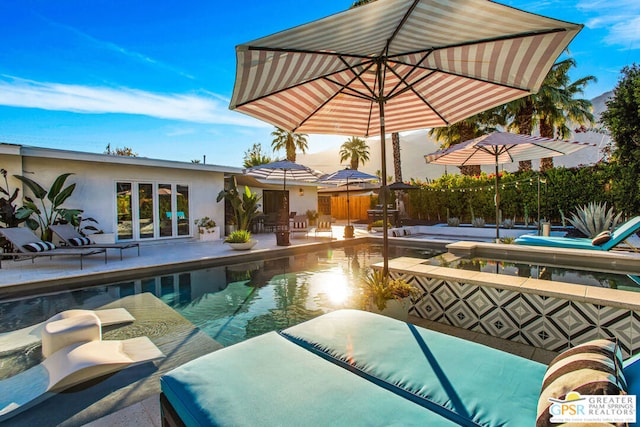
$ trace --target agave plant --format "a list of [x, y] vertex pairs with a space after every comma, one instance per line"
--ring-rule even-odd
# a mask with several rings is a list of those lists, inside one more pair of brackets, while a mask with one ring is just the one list
[[485, 222], [484, 218], [480, 217], [475, 217], [474, 219], [473, 217], [472, 223], [473, 227], [480, 228], [486, 227], [485, 226]]
[[460, 221], [459, 218], [455, 217], [451, 217], [447, 219], [447, 222], [448, 226], [453, 227], [457, 227], [460, 225]]
[[613, 230], [620, 221], [623, 213], [615, 215], [613, 207], [607, 209], [606, 203], [598, 203], [592, 202], [587, 205], [581, 206], [576, 208], [577, 213], [572, 213], [570, 218], [566, 218], [573, 226], [589, 238], [593, 238], [600, 233], [607, 230]]

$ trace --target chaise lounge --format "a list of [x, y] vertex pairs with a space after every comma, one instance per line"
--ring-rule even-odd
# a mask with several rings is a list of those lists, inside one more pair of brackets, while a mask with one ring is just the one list
[[[164, 375], [161, 379], [161, 407], [164, 426], [259, 426], [339, 425], [358, 426], [385, 425], [420, 426], [534, 426], [541, 407], [542, 418], [549, 417], [546, 395], [556, 393], [558, 384], [555, 380], [545, 387], [543, 400], [540, 390], [548, 366], [481, 345], [371, 313], [354, 310], [338, 310], [280, 332], [271, 332], [196, 359]], [[622, 360], [611, 341], [605, 341], [603, 348]], [[580, 389], [583, 394], [588, 394], [588, 389]]]
[[13, 258], [14, 260], [23, 259], [31, 259], [32, 261], [37, 257], [70, 256], [77, 256], [80, 260], [80, 269], [83, 269], [83, 259], [87, 256], [103, 253], [105, 257], [105, 263], [107, 263], [107, 256], [106, 249], [102, 248], [84, 249], [78, 248], [60, 249], [50, 242], [45, 242], [40, 239], [29, 229], [22, 227], [15, 227], [11, 228], [0, 228], [0, 234], [11, 243], [16, 252], [14, 253], [0, 253], [0, 269], [2, 258]]
[[573, 238], [550, 236], [544, 236], [524, 235], [516, 239], [513, 243], [523, 245], [551, 247], [608, 251], [613, 249], [622, 244], [626, 244], [627, 248], [636, 251], [638, 250], [633, 243], [629, 241], [629, 238], [640, 230], [640, 216], [633, 218], [617, 227], [610, 235], [610, 239], [600, 244], [594, 239], [582, 238]]
[[[89, 238], [82, 236], [71, 224], [58, 224], [49, 226], [51, 231], [60, 238], [67, 247], [114, 249], [118, 249], [120, 252], [120, 260], [123, 260], [123, 249], [137, 248], [138, 256], [140, 255], [140, 246], [138, 242], [114, 243], [98, 243], [94, 242]], [[180, 213], [178, 212], [178, 218]]]

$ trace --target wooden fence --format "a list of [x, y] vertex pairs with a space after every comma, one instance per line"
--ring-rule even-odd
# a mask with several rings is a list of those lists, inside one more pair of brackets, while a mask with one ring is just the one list
[[[367, 212], [370, 208], [371, 198], [370, 196], [349, 196], [349, 212], [351, 220], [367, 220]], [[331, 197], [331, 216], [336, 219], [347, 219], [347, 198], [345, 195]]]

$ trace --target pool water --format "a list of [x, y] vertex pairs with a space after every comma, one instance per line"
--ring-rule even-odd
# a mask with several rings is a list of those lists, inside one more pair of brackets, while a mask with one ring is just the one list
[[[266, 332], [288, 327], [340, 308], [358, 308], [361, 304], [358, 291], [360, 279], [370, 265], [382, 261], [381, 245], [370, 245], [349, 246], [285, 257], [162, 275], [124, 282], [9, 301], [0, 303], [0, 333], [19, 329], [41, 322], [62, 311], [74, 308], [93, 309], [123, 297], [144, 292], [152, 293], [214, 339], [226, 346]], [[429, 258], [442, 251], [390, 247], [389, 258], [401, 256]], [[0, 365], [2, 360], [0, 348]]]
[[430, 264], [452, 268], [529, 278], [549, 280], [553, 281], [591, 286], [625, 290], [640, 292], [640, 279], [632, 274], [582, 270], [571, 268], [559, 267], [519, 261], [509, 261], [480, 258], [462, 258], [447, 262], [443, 256], [436, 256], [428, 260]]

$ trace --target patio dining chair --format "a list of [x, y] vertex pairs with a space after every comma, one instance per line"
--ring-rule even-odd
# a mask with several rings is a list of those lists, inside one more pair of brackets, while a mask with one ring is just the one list
[[11, 243], [16, 252], [12, 253], [0, 253], [0, 269], [1, 267], [1, 260], [5, 258], [12, 258], [15, 260], [30, 258], [33, 262], [36, 257], [71, 256], [77, 256], [80, 260], [80, 269], [83, 269], [83, 257], [101, 253], [105, 254], [105, 265], [107, 262], [107, 256], [106, 249], [102, 248], [91, 248], [83, 249], [79, 248], [59, 249], [53, 243], [43, 241], [36, 236], [30, 229], [22, 227], [15, 227], [11, 228], [0, 228], [0, 234]]
[[120, 252], [120, 260], [123, 260], [123, 250], [130, 248], [137, 248], [138, 256], [140, 255], [140, 247], [138, 242], [114, 243], [95, 243], [89, 238], [83, 236], [70, 224], [57, 224], [49, 227], [52, 232], [60, 238], [64, 246], [63, 248], [90, 248], [113, 249], [118, 249]]
[[320, 215], [318, 218], [317, 222], [317, 226], [315, 230], [315, 236], [317, 237], [318, 233], [330, 233], [330, 237], [333, 238], [333, 231], [332, 227], [331, 216], [329, 215]]
[[290, 222], [290, 234], [299, 233], [304, 233], [306, 239], [308, 236], [309, 229], [308, 224], [308, 219], [306, 215], [295, 215]]

